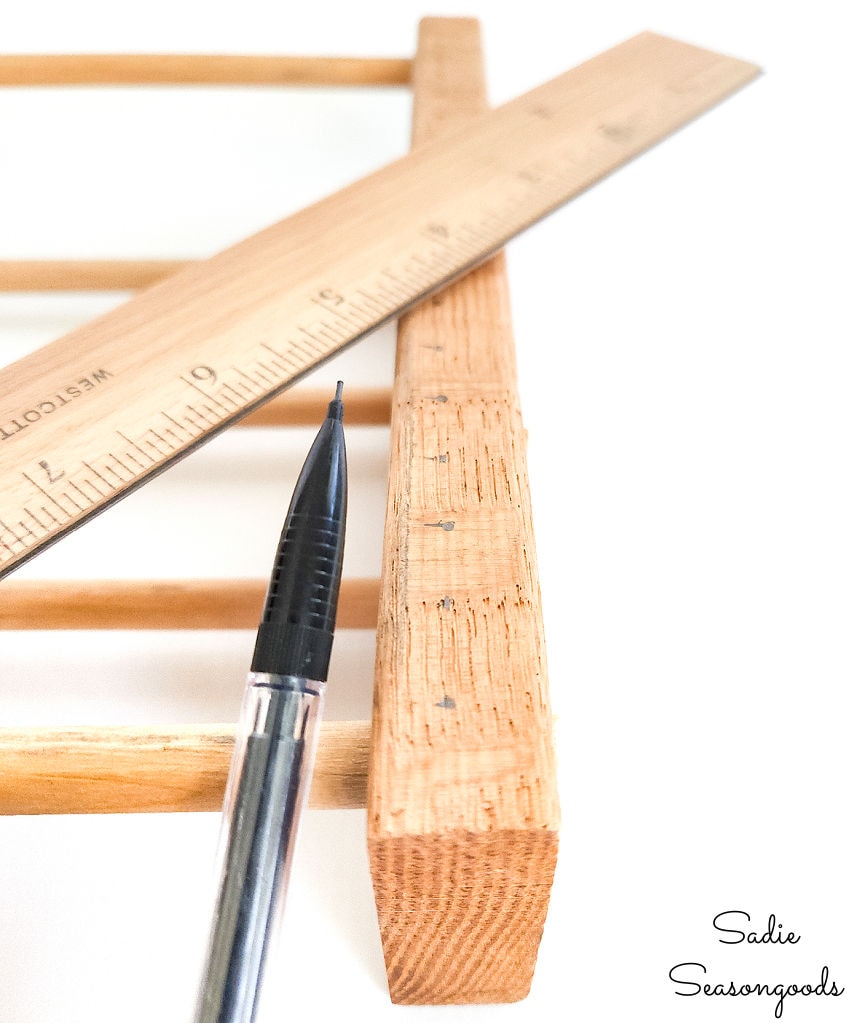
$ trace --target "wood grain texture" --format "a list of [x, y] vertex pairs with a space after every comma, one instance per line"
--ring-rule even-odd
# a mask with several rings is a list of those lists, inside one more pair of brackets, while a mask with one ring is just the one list
[[0, 56], [0, 85], [14, 86], [123, 85], [314, 85], [318, 86], [405, 85], [410, 79], [410, 60], [402, 58], [363, 58], [359, 57], [202, 54], [34, 54]]
[[[0, 814], [52, 814], [220, 811], [234, 742], [235, 727], [215, 724], [164, 728], [108, 727], [77, 729], [0, 729]], [[359, 808], [365, 804], [370, 722], [323, 722], [310, 794], [310, 806], [316, 808]]]
[[[391, 997], [401, 1003], [509, 1002], [525, 997], [530, 986], [556, 861], [559, 814], [541, 611], [504, 259], [501, 254], [400, 321], [391, 434], [390, 480], [379, 615], [368, 813], [370, 859]], [[424, 141], [485, 107], [484, 74], [477, 21], [424, 19], [414, 66], [414, 144]]]
[[[0, 586], [0, 629], [31, 630], [75, 629], [85, 630], [124, 629], [174, 630], [181, 629], [255, 629], [261, 618], [268, 581], [241, 579], [156, 580], [12, 580]], [[372, 629], [376, 625], [379, 584], [378, 579], [344, 579], [341, 584], [337, 628]]]

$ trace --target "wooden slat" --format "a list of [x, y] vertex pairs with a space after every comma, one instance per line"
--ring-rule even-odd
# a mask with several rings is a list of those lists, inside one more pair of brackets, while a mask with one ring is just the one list
[[[367, 818], [370, 859], [391, 997], [401, 1003], [507, 1002], [524, 997], [530, 986], [556, 860], [559, 813], [537, 573], [504, 260], [501, 255], [401, 319], [391, 429], [390, 479], [377, 639], [376, 685]], [[476, 21], [424, 19], [414, 68], [415, 144], [485, 107], [483, 61]]]
[[[328, 390], [309, 390], [296, 386], [280, 396], [269, 400], [258, 409], [238, 422], [236, 426], [259, 426], [298, 425], [313, 426], [319, 424], [327, 411], [328, 399]], [[391, 398], [391, 388], [346, 388], [344, 417], [346, 426], [386, 426], [390, 421]]]
[[0, 265], [0, 292], [53, 291], [91, 291], [134, 290], [147, 287], [186, 267], [190, 261], [182, 260], [1, 260]]
[[122, 85], [305, 85], [318, 86], [405, 85], [410, 78], [410, 60], [401, 58], [379, 58], [307, 56], [159, 54], [34, 54], [0, 56], [0, 85], [15, 86]]
[[[235, 737], [233, 726], [214, 724], [185, 727], [155, 728], [108, 727], [77, 729], [0, 729], [0, 814], [59, 814], [193, 811], [220, 811]], [[369, 721], [323, 722], [311, 789], [310, 806], [318, 808], [356, 808], [364, 806], [370, 729]]]
[[[161, 581], [116, 580], [86, 581], [9, 579], [0, 584], [0, 629], [30, 630], [35, 629], [254, 629], [260, 620], [267, 584], [267, 580], [222, 579]], [[378, 579], [344, 579], [341, 585], [337, 624], [339, 628], [370, 629], [376, 626], [379, 583]]]

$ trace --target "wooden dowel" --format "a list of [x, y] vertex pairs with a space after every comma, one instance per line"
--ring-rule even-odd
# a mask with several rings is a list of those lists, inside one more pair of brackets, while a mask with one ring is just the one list
[[187, 266], [190, 261], [184, 260], [1, 260], [0, 265], [0, 292], [50, 291], [91, 291], [134, 290], [147, 287]]
[[[328, 403], [328, 390], [302, 390], [296, 387], [269, 401], [240, 421], [237, 426], [253, 426], [300, 425], [317, 426], [326, 414]], [[360, 388], [346, 390], [344, 419], [347, 426], [388, 425], [390, 420], [392, 397], [391, 388]]]
[[0, 86], [130, 85], [313, 85], [317, 86], [404, 85], [410, 81], [411, 61], [404, 58], [375, 58], [312, 56], [154, 54], [42, 54], [0, 56]]
[[[80, 729], [0, 729], [0, 811], [1, 815], [211, 811], [220, 810], [233, 747], [235, 727], [224, 724], [163, 728], [107, 727]], [[369, 721], [323, 722], [310, 796], [311, 808], [359, 808], [364, 806], [370, 729]]]
[[[25, 630], [40, 629], [251, 629], [256, 628], [262, 609], [267, 584], [265, 580], [233, 580], [227, 579], [163, 581], [112, 580], [94, 581], [50, 581], [9, 579], [0, 584], [0, 628]], [[376, 626], [379, 583], [378, 579], [342, 579], [337, 628], [370, 629]]]

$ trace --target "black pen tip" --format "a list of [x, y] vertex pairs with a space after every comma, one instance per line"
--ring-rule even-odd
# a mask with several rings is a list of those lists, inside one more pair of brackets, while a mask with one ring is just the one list
[[328, 418], [341, 421], [343, 417], [343, 404], [341, 398], [343, 387], [343, 381], [338, 381], [334, 399], [329, 403], [328, 412]]

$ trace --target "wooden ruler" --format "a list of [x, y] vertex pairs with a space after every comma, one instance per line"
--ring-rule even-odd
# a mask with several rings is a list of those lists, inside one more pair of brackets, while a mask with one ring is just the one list
[[114, 310], [0, 371], [0, 577], [278, 393], [324, 361], [487, 258], [517, 234], [755, 77], [759, 71], [753, 65], [646, 32], [447, 134], [377, 172], [211, 258], [189, 266]]

